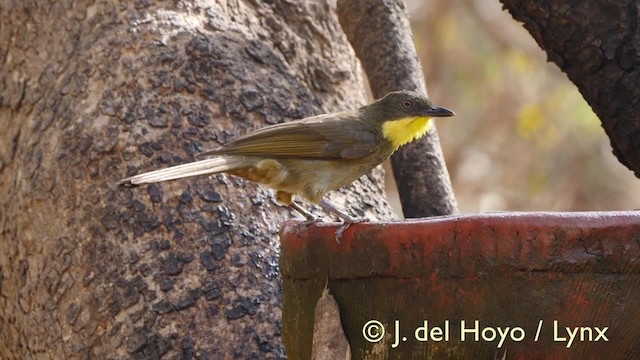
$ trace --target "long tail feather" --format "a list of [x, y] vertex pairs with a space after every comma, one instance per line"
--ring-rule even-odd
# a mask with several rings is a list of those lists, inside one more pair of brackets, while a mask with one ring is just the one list
[[140, 185], [200, 175], [213, 174], [231, 170], [245, 168], [253, 165], [255, 161], [243, 157], [225, 156], [202, 160], [153, 171], [137, 175], [121, 180], [117, 185], [127, 187], [134, 187]]

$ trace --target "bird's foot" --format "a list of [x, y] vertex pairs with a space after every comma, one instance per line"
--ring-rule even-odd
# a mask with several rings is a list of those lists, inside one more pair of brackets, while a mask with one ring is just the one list
[[351, 217], [348, 219], [344, 219], [342, 223], [338, 229], [336, 231], [336, 242], [341, 245], [342, 243], [342, 238], [343, 236], [345, 231], [353, 224], [355, 224], [370, 221], [366, 218], [357, 218]]
[[322, 218], [314, 214], [307, 210], [297, 203], [293, 201], [290, 205], [290, 207], [297, 211], [297, 212], [303, 216], [305, 220], [301, 223], [306, 227], [318, 222], [322, 222]]
[[321, 222], [322, 222], [322, 220], [319, 216], [313, 215], [309, 216], [311, 217], [307, 217], [304, 219], [306, 220], [301, 223], [305, 226], [309, 226], [316, 223]]

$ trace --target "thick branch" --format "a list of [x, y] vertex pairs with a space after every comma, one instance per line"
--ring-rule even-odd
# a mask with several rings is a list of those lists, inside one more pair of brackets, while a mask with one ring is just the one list
[[[367, 74], [375, 97], [380, 97], [391, 91], [404, 89], [427, 93], [423, 73], [413, 43], [413, 39], [403, 2], [399, 0], [339, 0], [337, 9], [340, 22]], [[435, 127], [423, 139], [404, 147], [392, 157], [392, 164], [405, 216], [409, 218], [450, 214], [457, 212], [457, 206], [453, 193]]]
[[640, 7], [636, 1], [629, 0], [601, 1], [576, 1], [569, 3], [560, 1], [538, 2], [519, 0], [502, 0], [502, 2], [516, 20], [524, 22], [524, 26], [531, 34], [543, 50], [547, 52], [549, 60], [557, 64], [577, 87], [600, 119], [607, 134], [610, 138], [614, 153], [620, 161], [640, 177], [640, 112], [640, 34], [637, 30], [640, 19], [638, 15]]

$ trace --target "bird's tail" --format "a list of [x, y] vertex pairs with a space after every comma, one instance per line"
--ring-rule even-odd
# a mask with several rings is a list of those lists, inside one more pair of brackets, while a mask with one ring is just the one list
[[202, 160], [153, 171], [137, 175], [121, 180], [117, 185], [127, 187], [133, 187], [146, 184], [200, 175], [212, 174], [249, 167], [255, 164], [255, 159], [235, 156], [219, 156], [214, 158]]

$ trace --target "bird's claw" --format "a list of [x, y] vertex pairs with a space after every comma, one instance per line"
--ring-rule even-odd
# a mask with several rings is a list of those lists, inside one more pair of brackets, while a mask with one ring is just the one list
[[363, 223], [361, 222], [366, 222], [369, 220], [366, 218], [354, 218], [347, 220], [343, 221], [339, 228], [337, 229], [336, 234], [336, 242], [341, 245], [342, 245], [342, 238], [344, 234], [344, 233], [352, 224]]
[[305, 226], [309, 226], [318, 222], [321, 222], [322, 220], [321, 218], [317, 216], [312, 216], [314, 217], [309, 217], [304, 221], [301, 223]]

